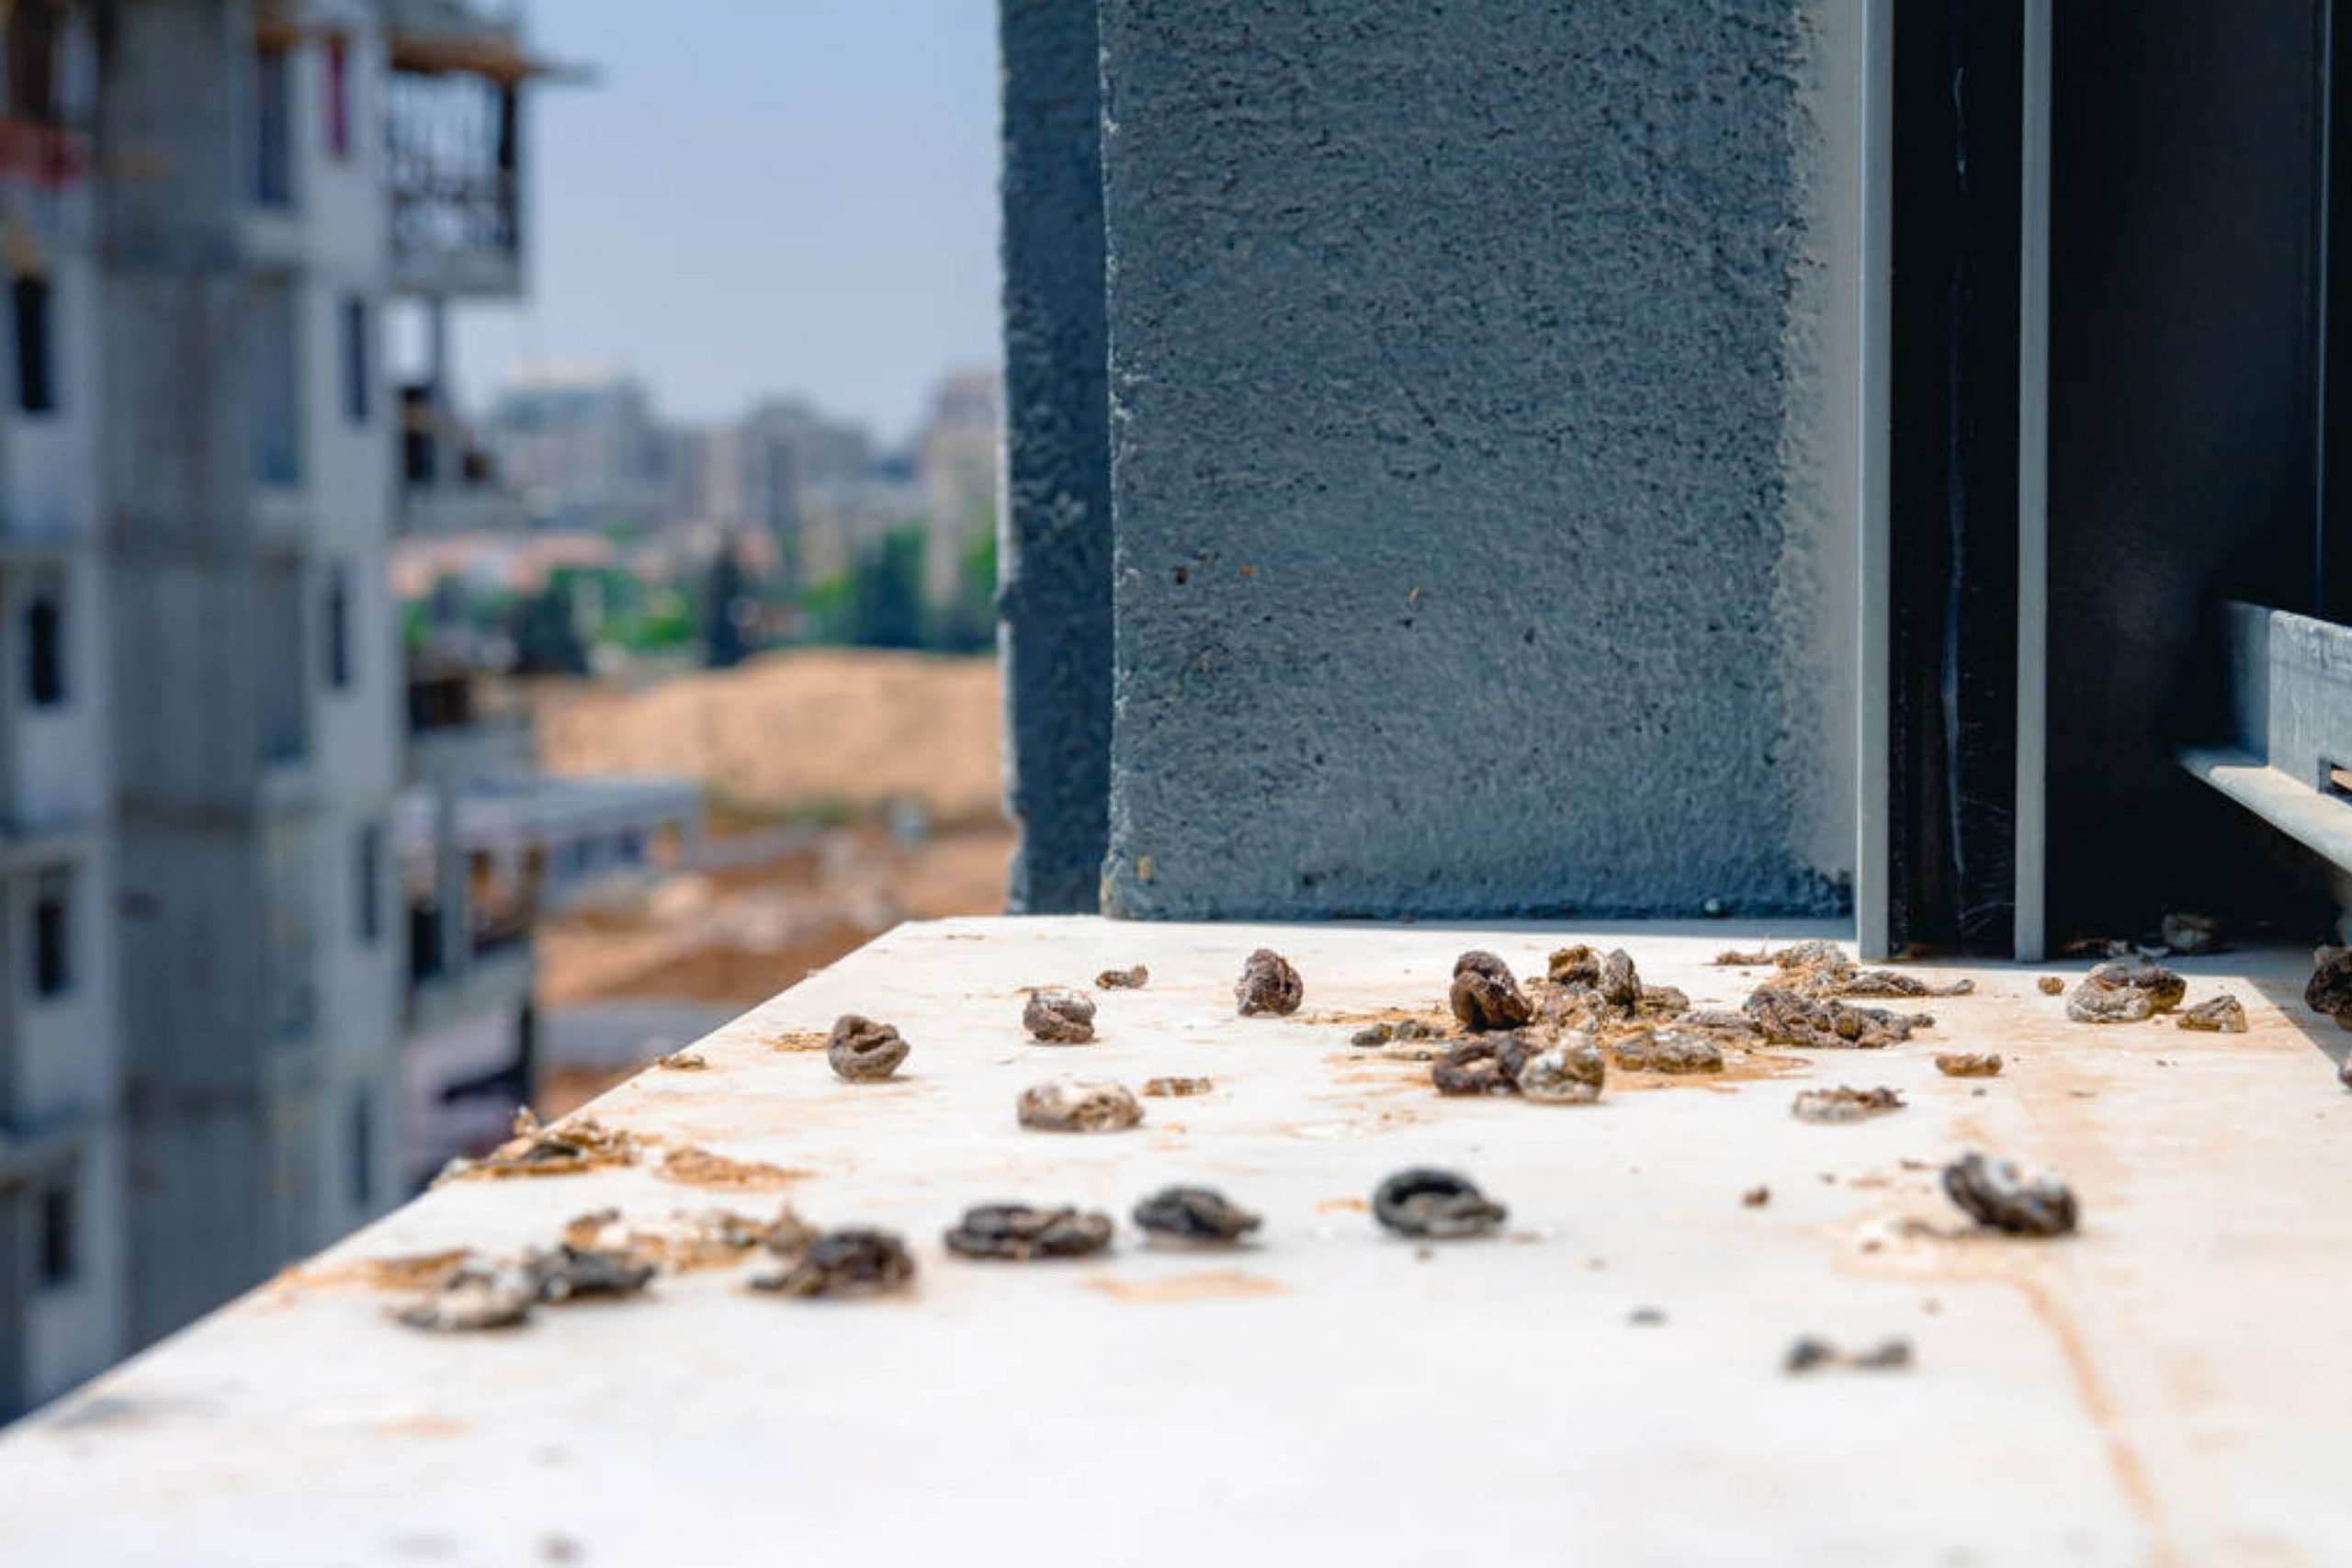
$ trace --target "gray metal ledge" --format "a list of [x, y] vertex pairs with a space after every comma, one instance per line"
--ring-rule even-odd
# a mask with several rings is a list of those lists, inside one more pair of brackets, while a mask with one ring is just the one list
[[2352, 870], [2352, 799], [2324, 794], [2256, 757], [2233, 749], [2188, 749], [2178, 753], [2181, 765], [2191, 774], [2335, 865]]
[[2231, 708], [2232, 745], [2182, 749], [2177, 759], [2188, 773], [2341, 869], [2352, 870], [2352, 629], [2284, 611], [2233, 601], [2223, 606], [2223, 638]]

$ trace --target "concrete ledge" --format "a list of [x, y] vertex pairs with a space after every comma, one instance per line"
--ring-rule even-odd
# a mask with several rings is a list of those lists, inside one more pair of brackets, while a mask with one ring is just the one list
[[[2192, 1001], [2228, 987], [2253, 1019], [2245, 1036], [2072, 1024], [2020, 968], [1969, 968], [1977, 994], [1923, 1003], [1939, 1021], [1913, 1043], [1873, 1052], [1778, 1053], [1711, 1082], [1619, 1081], [1594, 1108], [1433, 1098], [1423, 1068], [1345, 1043], [1364, 1013], [1437, 1002], [1458, 951], [1477, 943], [1530, 970], [1570, 933], [1539, 927], [1210, 927], [1076, 919], [966, 920], [901, 928], [707, 1038], [706, 1071], [646, 1073], [592, 1108], [661, 1152], [687, 1145], [799, 1171], [782, 1192], [812, 1220], [902, 1230], [922, 1269], [911, 1296], [873, 1303], [791, 1303], [747, 1293], [734, 1267], [662, 1279], [639, 1302], [550, 1308], [510, 1335], [436, 1338], [390, 1324], [362, 1262], [464, 1246], [500, 1251], [551, 1242], [565, 1220], [609, 1203], [635, 1226], [715, 1203], [759, 1214], [777, 1198], [666, 1183], [653, 1162], [570, 1176], [447, 1185], [0, 1437], [0, 1561], [34, 1562], [916, 1562], [1016, 1554], [1032, 1563], [1372, 1562], [2111, 1563], [2328, 1560], [2352, 1534], [2339, 1455], [2352, 1359], [2334, 1350], [2352, 1281], [2338, 1030], [2300, 1010], [2302, 954], [2260, 951], [2187, 964]], [[2082, 1197], [2082, 1234], [2045, 1244], [1961, 1234], [1934, 1167], [1972, 1145], [2058, 1168]], [[1073, 1201], [1114, 1211], [1123, 1234], [1103, 1261], [1048, 1266], [964, 1264], [942, 1255], [938, 1233], [969, 1201]], [[1421, 1162], [1463, 1168], [1513, 1209], [1507, 1238], [1421, 1248], [1380, 1234], [1361, 1205], [1384, 1173]], [[1205, 1074], [1213, 1093], [1149, 1106], [1140, 1130], [1096, 1138], [1024, 1133], [1012, 1118], [1018, 1089], [1060, 1073], [1122, 1079]], [[1155, 1186], [1210, 1180], [1267, 1216], [1261, 1244], [1227, 1257], [1141, 1247], [1125, 1211]], [[1664, 925], [1576, 934], [1626, 945], [1649, 979], [1736, 1006], [1760, 976], [1703, 962], [1756, 929]], [[1153, 972], [1146, 990], [1102, 993], [1097, 1044], [1041, 1047], [1018, 1027], [1023, 989], [1139, 961]], [[900, 1082], [842, 1085], [816, 1051], [775, 1045], [853, 1009], [896, 1021], [916, 1047]], [[1294, 958], [1307, 991], [1294, 1020], [1237, 1019], [1229, 988], [1246, 952], [1268, 942]], [[1910, 1371], [1786, 1375], [1781, 1358], [1800, 1334], [1854, 1347], [1908, 1338]], [[1801, 1086], [1894, 1086], [1909, 1107], [1857, 1126], [1813, 1126], [1789, 1114]], [[1939, 1077], [1934, 1051], [1997, 1049], [2010, 1065], [1990, 1081]]]

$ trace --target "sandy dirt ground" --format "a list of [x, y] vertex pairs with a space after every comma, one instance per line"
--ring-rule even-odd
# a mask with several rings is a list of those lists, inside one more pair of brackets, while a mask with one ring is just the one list
[[1000, 681], [993, 657], [953, 658], [887, 650], [798, 649], [760, 657], [733, 671], [695, 672], [633, 690], [620, 682], [564, 682], [543, 687], [534, 698], [541, 764], [561, 773], [686, 773], [703, 780], [726, 806], [758, 812], [867, 811], [900, 798], [921, 801], [936, 823], [957, 824], [998, 821], [1001, 800]]
[[[804, 650], [766, 657], [733, 671], [695, 673], [638, 689], [568, 682], [535, 694], [540, 761], [558, 773], [688, 773], [711, 792], [709, 828], [718, 870], [672, 875], [639, 895], [542, 922], [537, 932], [540, 1007], [552, 1010], [621, 998], [665, 998], [734, 1009], [751, 1008], [904, 919], [1001, 912], [1013, 837], [1000, 813], [999, 685], [995, 661], [865, 650]], [[631, 1068], [549, 1060], [541, 1072], [540, 1111], [558, 1115], [605, 1089]], [[884, 825], [896, 804], [919, 801], [929, 827], [903, 837]]]
[[900, 845], [878, 827], [862, 826], [820, 830], [807, 846], [768, 862], [712, 874], [671, 877], [633, 906], [569, 916], [542, 925], [538, 939], [542, 1005], [554, 1006], [617, 996], [662, 996], [750, 1007], [903, 919], [1001, 911], [1012, 836], [1005, 827], [963, 829], [912, 845]]

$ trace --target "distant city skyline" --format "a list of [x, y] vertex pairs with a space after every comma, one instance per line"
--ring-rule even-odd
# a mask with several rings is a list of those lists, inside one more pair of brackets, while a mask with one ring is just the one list
[[667, 418], [692, 423], [729, 420], [763, 397], [802, 397], [894, 444], [908, 438], [942, 376], [998, 359], [994, 6], [986, 0], [823, 0], [778, 6], [763, 0], [699, 0], [656, 9], [635, 0], [539, 0], [528, 13], [537, 51], [594, 69], [594, 84], [538, 93], [527, 125], [532, 292], [520, 308], [472, 307], [457, 314], [458, 383], [467, 406], [483, 409], [507, 375], [533, 365], [601, 360], [636, 374]]
[[559, 389], [605, 395], [622, 388], [634, 389], [652, 426], [675, 434], [705, 434], [728, 430], [780, 409], [798, 412], [871, 440], [878, 457], [907, 457], [922, 443], [941, 400], [955, 400], [975, 376], [993, 379], [998, 367], [994, 358], [944, 366], [918, 387], [916, 415], [901, 425], [861, 417], [818, 393], [782, 384], [750, 387], [732, 406], [684, 412], [664, 397], [662, 388], [640, 367], [622, 356], [518, 358], [501, 367], [493, 374], [469, 382], [468, 417], [476, 430], [492, 427], [502, 408]]

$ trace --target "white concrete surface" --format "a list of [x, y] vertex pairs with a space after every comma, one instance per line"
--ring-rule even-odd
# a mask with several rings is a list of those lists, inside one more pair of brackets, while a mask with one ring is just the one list
[[[1616, 1084], [1597, 1108], [1436, 1100], [1419, 1068], [1349, 1048], [1350, 1013], [1437, 1000], [1456, 953], [1476, 942], [1532, 968], [1563, 934], [1523, 928], [1172, 926], [1035, 919], [905, 926], [709, 1037], [707, 1072], [648, 1072], [594, 1108], [639, 1137], [804, 1169], [787, 1194], [813, 1220], [900, 1228], [919, 1256], [917, 1289], [903, 1301], [798, 1303], [749, 1294], [733, 1268], [663, 1279], [639, 1302], [548, 1309], [514, 1334], [442, 1339], [394, 1325], [350, 1262], [458, 1247], [516, 1249], [607, 1203], [639, 1225], [716, 1201], [755, 1213], [775, 1200], [663, 1183], [651, 1167], [443, 1187], [0, 1438], [0, 1562], [106, 1563], [1350, 1562], [1852, 1564], [2321, 1562], [2352, 1554], [2352, 1498], [2340, 1481], [2352, 1372], [2340, 1321], [2352, 1291], [2352, 1215], [2340, 1201], [2352, 1111], [2331, 1061], [2352, 1037], [2301, 1010], [2301, 953], [2233, 954], [2185, 964], [2196, 1001], [2226, 982], [2254, 1018], [2245, 1036], [2070, 1024], [2025, 969], [1977, 970], [1978, 995], [1928, 1003], [1939, 1026], [1885, 1052], [1777, 1053], [1715, 1083]], [[1972, 1145], [2057, 1167], [2081, 1195], [2082, 1234], [2046, 1243], [1964, 1235], [1932, 1168]], [[949, 1259], [938, 1234], [971, 1201], [1076, 1200], [1114, 1210], [1121, 1237], [1099, 1262], [995, 1267]], [[1513, 1208], [1508, 1237], [1420, 1248], [1381, 1234], [1359, 1206], [1383, 1174], [1419, 1161], [1462, 1168]], [[1151, 1101], [1140, 1130], [1092, 1138], [1023, 1132], [1012, 1111], [1023, 1086], [1062, 1073], [1122, 1080], [1203, 1073], [1209, 1097]], [[1261, 1244], [1230, 1257], [1143, 1247], [1125, 1211], [1158, 1184], [1210, 1180], [1267, 1216]], [[853, 1009], [896, 1021], [915, 1046], [902, 1082], [843, 1085], [816, 1052], [769, 1043]], [[1720, 925], [1625, 931], [1646, 977], [1736, 1006], [1756, 976], [1702, 961], [1756, 931]], [[1023, 988], [1143, 961], [1149, 988], [1102, 994], [1097, 1044], [1033, 1045], [1017, 1024]], [[1294, 957], [1307, 987], [1297, 1019], [1237, 1019], [1229, 988], [1245, 953], [1268, 941]], [[1798, 1087], [1841, 1082], [1903, 1089], [1908, 1109], [1854, 1127], [1800, 1123], [1788, 1110]], [[1855, 1348], [1907, 1337], [1911, 1371], [1785, 1375], [1783, 1351], [1806, 1333]], [[1939, 1077], [1933, 1053], [1999, 1049], [2010, 1066], [1989, 1082]]]

